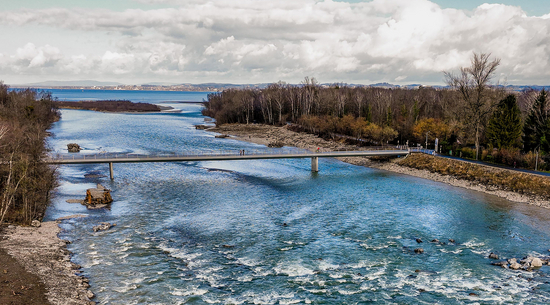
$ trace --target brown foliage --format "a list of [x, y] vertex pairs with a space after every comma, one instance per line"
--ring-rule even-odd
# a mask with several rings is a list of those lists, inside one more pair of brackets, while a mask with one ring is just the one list
[[418, 121], [414, 126], [413, 130], [413, 134], [420, 143], [425, 139], [427, 132], [428, 134], [428, 141], [434, 141], [436, 137], [442, 140], [447, 138], [450, 130], [449, 126], [445, 123], [438, 119], [430, 118], [426, 118]]

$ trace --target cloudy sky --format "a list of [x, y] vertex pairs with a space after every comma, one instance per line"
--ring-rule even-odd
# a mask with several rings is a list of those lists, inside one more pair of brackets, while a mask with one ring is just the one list
[[502, 59], [497, 76], [501, 83], [524, 85], [550, 85], [550, 0], [496, 0], [490, 3], [474, 0], [364, 0], [209, 0], [20, 0], [4, 2], [0, 8], [0, 79], [10, 85], [52, 80], [86, 80], [115, 81], [127, 84], [139, 84], [148, 82], [193, 83], [213, 82], [254, 83], [284, 81], [297, 84], [306, 76], [315, 77], [321, 82], [371, 83], [386, 82], [397, 84], [443, 84], [442, 71], [451, 71], [468, 64], [472, 52], [485, 52]]

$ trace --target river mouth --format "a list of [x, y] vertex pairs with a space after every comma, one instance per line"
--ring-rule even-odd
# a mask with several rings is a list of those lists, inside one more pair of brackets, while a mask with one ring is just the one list
[[[494, 252], [505, 258], [532, 255], [546, 256], [550, 242], [550, 211], [426, 180], [348, 164], [333, 159], [319, 160], [320, 171], [316, 176], [310, 173], [310, 160], [271, 160], [135, 164], [115, 164], [115, 181], [101, 175], [109, 172], [107, 164], [60, 166], [61, 185], [45, 218], [53, 219], [72, 214], [88, 214], [89, 217], [64, 221], [62, 238], [72, 240], [68, 250], [74, 252], [73, 261], [81, 266], [101, 304], [207, 304], [382, 303], [548, 303], [550, 294], [548, 265], [531, 272], [509, 270], [490, 265], [489, 253]], [[200, 105], [177, 104], [182, 111], [171, 116], [94, 113], [62, 109], [62, 119], [50, 130], [56, 135], [48, 140], [55, 151], [72, 142], [92, 147], [106, 147], [113, 150], [158, 153], [181, 150], [256, 149], [263, 146], [226, 139], [217, 139], [193, 126], [205, 120], [200, 114]], [[65, 202], [99, 182], [112, 190], [114, 201], [110, 210], [86, 210], [85, 206]], [[104, 221], [118, 224], [108, 231], [93, 232], [92, 227]], [[416, 248], [423, 248], [424, 254], [415, 253]], [[442, 243], [430, 243], [436, 238]], [[97, 176], [85, 177], [89, 172]]]

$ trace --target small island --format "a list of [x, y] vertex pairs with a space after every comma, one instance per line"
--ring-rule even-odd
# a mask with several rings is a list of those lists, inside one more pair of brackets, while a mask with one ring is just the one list
[[96, 101], [56, 101], [55, 104], [58, 108], [69, 109], [91, 110], [95, 111], [108, 112], [159, 112], [167, 109], [163, 109], [157, 105], [145, 103], [134, 103], [128, 100], [98, 100]]

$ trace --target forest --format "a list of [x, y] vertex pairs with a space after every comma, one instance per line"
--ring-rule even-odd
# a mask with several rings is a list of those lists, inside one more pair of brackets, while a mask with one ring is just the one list
[[47, 130], [53, 122], [59, 119], [59, 113], [55, 106], [51, 94], [28, 89], [24, 90], [9, 90], [8, 86], [0, 81], [0, 186], [1, 190], [0, 197], [0, 225], [4, 222], [13, 223], [29, 224], [34, 220], [41, 220], [49, 201], [51, 192], [56, 185], [55, 169], [43, 162], [43, 158], [47, 152], [45, 139], [48, 135]]
[[[327, 138], [356, 138], [369, 145], [406, 144], [410, 146], [421, 145], [430, 149], [437, 149], [440, 153], [533, 169], [549, 170], [550, 136], [550, 114], [546, 91], [526, 90], [519, 92], [508, 92], [502, 87], [490, 82], [500, 62], [497, 58], [491, 61], [490, 54], [473, 53], [470, 66], [461, 68], [458, 73], [443, 72], [447, 88], [420, 87], [414, 89], [398, 88], [384, 88], [364, 86], [350, 86], [340, 83], [320, 85], [315, 78], [306, 77], [299, 85], [292, 85], [281, 82], [270, 84], [266, 89], [229, 89], [208, 95], [203, 114], [215, 118], [217, 124], [231, 123], [284, 125], [290, 123], [302, 130]], [[434, 148], [436, 137], [439, 145]]]

